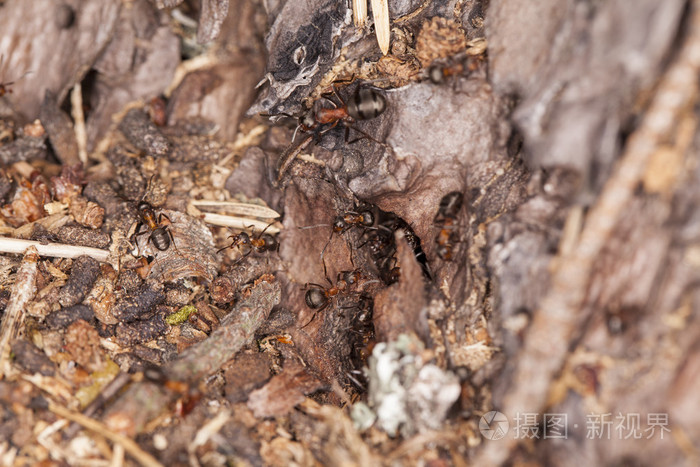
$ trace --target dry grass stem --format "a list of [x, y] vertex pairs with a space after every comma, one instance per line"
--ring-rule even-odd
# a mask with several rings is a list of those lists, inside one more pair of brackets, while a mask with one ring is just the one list
[[247, 203], [242, 203], [230, 201], [204, 200], [192, 200], [191, 204], [195, 206], [205, 206], [216, 207], [229, 212], [241, 215], [266, 219], [272, 219], [280, 217], [280, 214], [273, 210], [265, 206]]
[[210, 213], [203, 213], [203, 221], [210, 224], [244, 230], [253, 229], [258, 232], [266, 228], [267, 228], [266, 232], [271, 234], [280, 233], [280, 228], [267, 222], [246, 218]]
[[376, 34], [378, 43], [381, 51], [385, 55], [388, 53], [390, 44], [390, 24], [388, 6], [388, 0], [372, 0], [372, 8]]
[[354, 23], [357, 28], [363, 28], [365, 25], [367, 17], [367, 0], [353, 0], [353, 19]]
[[155, 458], [143, 450], [131, 439], [110, 430], [100, 422], [50, 402], [49, 408], [53, 413], [66, 419], [77, 423], [86, 428], [99, 434], [113, 442], [123, 447], [125, 451], [135, 459], [142, 465], [148, 467], [162, 467], [162, 464], [158, 462]]
[[48, 244], [43, 244], [37, 241], [28, 240], [4, 237], [0, 237], [0, 253], [21, 254], [31, 247], [35, 247], [39, 256], [45, 256], [67, 258], [76, 258], [84, 255], [89, 256], [101, 262], [107, 262], [110, 254], [109, 251], [96, 248], [82, 246], [52, 243]]

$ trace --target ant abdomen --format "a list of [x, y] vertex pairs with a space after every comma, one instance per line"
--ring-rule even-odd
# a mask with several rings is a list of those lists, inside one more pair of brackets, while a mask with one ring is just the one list
[[153, 231], [150, 237], [150, 239], [153, 244], [158, 250], [163, 251], [167, 250], [170, 246], [171, 242], [170, 235], [165, 227], [159, 227]]
[[361, 88], [347, 101], [347, 112], [354, 120], [369, 120], [378, 116], [386, 110], [387, 105], [385, 97], [371, 88]]
[[324, 291], [318, 288], [314, 287], [307, 290], [305, 297], [305, 301], [307, 306], [311, 309], [316, 309], [320, 308], [326, 304], [328, 300], [328, 298], [324, 292]]

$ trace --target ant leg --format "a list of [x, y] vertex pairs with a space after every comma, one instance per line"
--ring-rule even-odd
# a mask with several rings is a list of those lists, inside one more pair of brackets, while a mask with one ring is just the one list
[[322, 311], [326, 308], [327, 308], [330, 302], [330, 299], [329, 301], [319, 308], [315, 310], [310, 320], [304, 325], [299, 329], [303, 329], [305, 328], [310, 324], [312, 323], [318, 313]]
[[[181, 255], [176, 245], [172, 231], [170, 229], [166, 229], [170, 238], [173, 246], [178, 254]], [[170, 218], [165, 214], [161, 212], [158, 217], [158, 225], [162, 224], [162, 217], [166, 218], [171, 225], [173, 224]]]
[[132, 237], [136, 237], [144, 234], [148, 232], [148, 229], [141, 231], [138, 230], [145, 225], [143, 222], [139, 221], [134, 232], [134, 234], [132, 234]]
[[246, 253], [235, 261], [232, 266], [234, 266], [238, 264], [243, 261], [246, 257], [250, 255], [253, 250], [252, 248], [250, 249], [249, 249], [247, 253]]
[[328, 240], [322, 249], [320, 257], [322, 262], [324, 271], [324, 275], [329, 283], [331, 283], [327, 273], [327, 269], [324, 256], [325, 251], [331, 240], [333, 236], [333, 231], [331, 231], [331, 234]]
[[356, 269], [353, 258], [353, 251], [352, 242], [348, 239], [347, 238], [346, 243], [350, 251], [350, 259], [353, 270], [355, 270]]
[[[233, 247], [235, 244], [235, 240], [233, 240], [230, 245], [224, 247], [216, 251], [216, 255], [217, 254], [226, 249]], [[235, 235], [231, 235], [227, 238], [231, 238], [235, 237]]]
[[170, 229], [166, 229], [171, 240], [171, 242], [175, 250], [178, 255], [182, 256], [178, 249], [176, 245], [172, 231]]
[[[136, 237], [137, 237], [144, 234], [149, 232], [149, 230], [147, 229], [139, 232], [139, 229], [145, 225], [140, 221], [139, 221], [135, 229], [134, 234], [130, 237], [129, 242], [130, 245], [132, 250], [137, 248], [138, 244], [136, 242], [135, 246], [130, 244], [133, 240], [135, 242]], [[139, 249], [138, 254], [140, 257], [141, 253]]]
[[346, 123], [346, 128], [351, 128], [362, 135], [363, 136], [350, 141], [347, 141], [347, 144], [353, 144], [366, 138], [376, 143], [386, 147], [386, 144], [379, 141], [367, 133], [354, 126], [350, 125]]

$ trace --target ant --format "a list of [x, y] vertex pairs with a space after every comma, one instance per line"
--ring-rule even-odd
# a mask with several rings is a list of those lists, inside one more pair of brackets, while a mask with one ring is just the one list
[[259, 234], [251, 237], [248, 233], [244, 232], [229, 236], [232, 240], [231, 244], [220, 249], [216, 252], [218, 253], [228, 248], [245, 246], [243, 247], [248, 247], [248, 251], [237, 261], [239, 261], [248, 256], [253, 250], [260, 253], [279, 249], [279, 243], [273, 235], [265, 233], [270, 224]]
[[447, 194], [441, 199], [437, 213], [433, 222], [441, 228], [435, 239], [437, 245], [436, 252], [439, 257], [445, 261], [450, 261], [453, 256], [454, 243], [458, 242], [456, 228], [456, 217], [462, 206], [463, 202], [463, 196], [461, 192], [455, 191]]
[[305, 303], [310, 309], [315, 310], [312, 317], [302, 328], [302, 329], [309, 325], [315, 318], [317, 313], [323, 310], [329, 306], [333, 298], [349, 290], [350, 287], [356, 284], [361, 280], [367, 278], [362, 272], [356, 269], [352, 271], [341, 271], [338, 275], [334, 286], [326, 276], [326, 280], [332, 285], [329, 287], [325, 287], [319, 284], [313, 283], [306, 283], [304, 287], [308, 289], [305, 294]]
[[[385, 97], [373, 89], [369, 88], [359, 88], [346, 103], [337, 93], [334, 85], [331, 86], [332, 92], [323, 94], [322, 98], [328, 100], [334, 107], [321, 107], [314, 111], [314, 106], [299, 117], [297, 127], [294, 134], [293, 141], [296, 136], [296, 132], [301, 129], [303, 132], [310, 133], [307, 137], [301, 140], [298, 144], [292, 143], [282, 154], [278, 162], [278, 172], [277, 183], [281, 183], [283, 177], [295, 159], [314, 139], [318, 140], [320, 136], [335, 127], [340, 122], [344, 122], [346, 129], [346, 142], [348, 137], [350, 127], [372, 140], [369, 135], [352, 126], [353, 122], [375, 118], [386, 110], [387, 104]], [[329, 96], [334, 95], [339, 102], [335, 102]], [[282, 114], [290, 117], [292, 115]]]
[[351, 347], [350, 359], [353, 369], [347, 375], [348, 379], [351, 381], [362, 391], [366, 390], [366, 381], [361, 369], [366, 363], [376, 343], [373, 316], [373, 300], [371, 296], [365, 293], [361, 294], [357, 303], [343, 308], [356, 310], [352, 317], [349, 330], [350, 332], [349, 340]]
[[[168, 216], [162, 213], [156, 215], [155, 208], [148, 202], [144, 199], [149, 192], [154, 176], [154, 174], [149, 181], [145, 193], [137, 206], [137, 211], [140, 218], [133, 235], [135, 237], [150, 233], [148, 240], [160, 251], [166, 251], [172, 243], [176, 250], [177, 250], [172, 232], [168, 228], [172, 222]], [[146, 226], [146, 230], [141, 230], [141, 226]], [[168, 223], [163, 222], [163, 218], [167, 219]]]
[[483, 57], [467, 55], [465, 53], [461, 53], [452, 58], [449, 64], [441, 63], [435, 63], [428, 68], [426, 74], [428, 79], [434, 84], [439, 85], [445, 83], [449, 78], [467, 73], [468, 74], [477, 70], [483, 61]]
[[[155, 210], [151, 204], [142, 199], [136, 207], [140, 217], [139, 223], [133, 236], [136, 237], [150, 232], [149, 240], [158, 250], [163, 251], [167, 250], [171, 244], [175, 245], [173, 234], [168, 228], [171, 222], [168, 216], [162, 213], [159, 214], [156, 222], [156, 215]], [[140, 228], [145, 225], [145, 230], [139, 231]], [[163, 218], [168, 220], [167, 224], [163, 222]]]
[[324, 254], [334, 234], [342, 234], [354, 227], [361, 227], [365, 229], [372, 229], [375, 221], [375, 215], [369, 210], [366, 209], [359, 212], [347, 211], [342, 214], [337, 216], [333, 221], [331, 235], [321, 251], [321, 260], [324, 265], [324, 274], [326, 270], [324, 258]]
[[[32, 71], [27, 71], [19, 78], [13, 81], [5, 82], [0, 82], [0, 97], [2, 97], [6, 94], [10, 94], [14, 92], [10, 87]], [[0, 68], [4, 60], [4, 55], [0, 55]]]
[[337, 216], [334, 220], [332, 227], [333, 232], [341, 234], [347, 231], [353, 227], [362, 227], [369, 228], [373, 226], [375, 221], [375, 217], [372, 212], [368, 210], [365, 210], [357, 213], [349, 211]]

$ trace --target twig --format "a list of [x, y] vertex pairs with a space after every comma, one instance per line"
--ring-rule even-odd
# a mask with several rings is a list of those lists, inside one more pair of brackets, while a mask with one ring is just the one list
[[149, 467], [163, 467], [163, 465], [152, 456], [140, 448], [133, 440], [129, 438], [109, 430], [105, 425], [98, 421], [85, 416], [81, 414], [60, 406], [50, 401], [49, 406], [49, 410], [57, 415], [62, 417], [70, 421], [78, 423], [84, 427], [101, 435], [113, 442], [122, 446], [128, 454], [138, 461], [141, 465]]
[[281, 290], [278, 282], [261, 281], [254, 285], [247, 297], [240, 300], [229, 314], [224, 317], [219, 328], [207, 339], [187, 349], [181, 356], [166, 367], [166, 373], [171, 379], [181, 381], [195, 381], [219, 369], [223, 364], [229, 360], [245, 345], [251, 341], [255, 332], [267, 318], [273, 306], [280, 302]]
[[228, 410], [224, 410], [216, 415], [213, 419], [209, 420], [206, 424], [199, 429], [193, 441], [189, 445], [187, 449], [191, 467], [201, 465], [197, 458], [196, 452], [197, 448], [206, 444], [212, 437], [218, 433], [225, 424], [231, 417], [231, 414]]
[[83, 107], [82, 94], [82, 90], [80, 82], [77, 82], [74, 86], [71, 95], [71, 112], [74, 122], [74, 129], [78, 150], [78, 156], [84, 167], [86, 167], [88, 158], [87, 151], [87, 138]]
[[5, 237], [0, 237], [0, 253], [22, 254], [30, 247], [34, 247], [40, 256], [45, 256], [67, 258], [76, 258], [83, 255], [91, 257], [101, 262], [107, 262], [110, 254], [109, 250], [104, 250], [90, 247], [53, 243], [45, 244], [35, 241]]
[[36, 291], [37, 262], [39, 258], [35, 248], [30, 248], [26, 253], [17, 274], [16, 280], [12, 287], [10, 299], [6, 309], [0, 330], [0, 377], [6, 374], [10, 369], [9, 355], [10, 353], [10, 342], [17, 337], [24, 321], [24, 311], [27, 305], [35, 295]]
[[[106, 385], [98, 395], [82, 412], [84, 416], [89, 417], [96, 413], [100, 409], [104, 406], [105, 402], [112, 397], [118, 392], [130, 381], [131, 377], [128, 373], [120, 372], [111, 382]], [[65, 436], [69, 439], [73, 438], [79, 429], [79, 424], [73, 422], [65, 432]]]
[[[219, 370], [223, 364], [229, 360], [244, 346], [251, 342], [255, 333], [266, 320], [272, 308], [280, 301], [281, 289], [278, 282], [259, 281], [221, 322], [221, 327], [214, 331], [209, 338], [187, 349], [180, 357], [163, 368], [166, 379], [193, 384], [203, 377]], [[104, 416], [108, 426], [113, 418], [122, 426], [127, 419], [131, 434], [135, 435], [146, 430], [149, 423], [161, 414], [177, 395], [160, 383], [145, 380], [129, 387], [111, 406]]]

